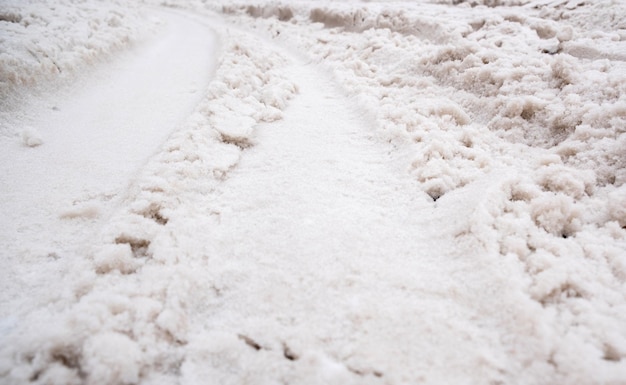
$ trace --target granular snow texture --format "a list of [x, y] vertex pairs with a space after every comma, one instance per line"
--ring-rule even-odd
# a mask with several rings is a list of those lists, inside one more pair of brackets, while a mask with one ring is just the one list
[[[87, 63], [80, 51], [55, 42], [54, 29], [67, 30], [75, 13], [96, 21], [121, 13], [99, 46], [111, 48], [156, 26], [132, 15], [154, 12], [148, 4], [213, 28], [220, 40], [218, 68], [196, 107], [137, 172], [119, 205], [83, 240], [85, 253], [68, 261], [62, 250], [55, 255], [64, 273], [37, 302], [24, 298], [20, 308], [0, 313], [0, 381], [9, 384], [176, 384], [300, 383], [305, 384], [626, 384], [626, 4], [619, 1], [546, 0], [405, 2], [271, 1], [187, 1], [146, 2], [127, 13], [125, 4], [109, 2], [58, 3], [58, 24], [40, 24], [41, 55], [68, 53], [67, 68]], [[14, 60], [1, 53], [2, 73], [6, 86], [1, 90], [10, 101], [23, 97], [31, 83], [54, 84], [47, 61]], [[13, 3], [0, 13], [0, 25], [9, 55], [23, 55], [34, 36], [12, 31], [38, 9], [35, 2]], [[32, 152], [45, 145], [45, 132], [25, 131], [20, 142]], [[0, 302], [14, 304], [21, 294], [7, 288]], [[32, 263], [31, 283], [48, 274]], [[15, 121], [20, 109], [0, 116], [2, 123]]]
[[6, 107], [16, 103], [15, 92], [26, 86], [35, 86], [45, 79], [59, 78], [77, 71], [121, 49], [154, 28], [154, 21], [145, 17], [135, 4], [117, 1], [81, 2], [72, 0], [3, 0], [0, 6], [0, 21], [1, 25], [0, 44], [0, 106]]

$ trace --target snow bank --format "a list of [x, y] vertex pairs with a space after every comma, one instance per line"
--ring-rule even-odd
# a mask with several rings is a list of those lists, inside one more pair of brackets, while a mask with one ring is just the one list
[[135, 5], [117, 1], [101, 2], [90, 2], [70, 0], [7, 0], [2, 2], [0, 13], [0, 97], [3, 106], [10, 101], [9, 94], [25, 85], [32, 86], [47, 80], [71, 73], [76, 73], [77, 69], [102, 58], [114, 51], [126, 46], [132, 41], [145, 35], [154, 21], [147, 20], [139, 8]]
[[[365, 110], [374, 116], [383, 138], [415, 154], [407, 167], [439, 208], [453, 207], [469, 216], [450, 218], [459, 229], [456, 240], [459, 256], [480, 249], [492, 265], [513, 259], [520, 266], [521, 297], [540, 305], [542, 311], [533, 317], [538, 326], [548, 334], [536, 338], [549, 348], [538, 349], [530, 362], [526, 352], [511, 347], [510, 356], [534, 383], [620, 383], [626, 376], [625, 279], [626, 235], [623, 205], [626, 188], [626, 84], [624, 4], [617, 2], [522, 2], [506, 5], [500, 2], [474, 2], [456, 7], [421, 4], [373, 4], [259, 3], [265, 9], [262, 18], [234, 6], [223, 9], [235, 22], [252, 27], [308, 54], [312, 59], [330, 69], [347, 93], [358, 99]], [[290, 7], [293, 17], [288, 23], [269, 18], [271, 7]], [[507, 383], [522, 375], [509, 368]], [[540, 362], [549, 364], [549, 374], [540, 371]]]
[[207, 279], [206, 262], [210, 255], [204, 243], [185, 239], [187, 231], [215, 219], [204, 197], [238, 164], [242, 151], [254, 144], [255, 126], [259, 123], [281, 119], [282, 111], [297, 91], [296, 87], [280, 73], [286, 60], [259, 40], [232, 30], [221, 28], [222, 52], [215, 78], [195, 112], [165, 143], [162, 151], [151, 160], [133, 186], [125, 207], [112, 216], [87, 259], [74, 265], [62, 293], [51, 290], [49, 306], [28, 312], [3, 340], [0, 356], [0, 377], [5, 384], [39, 383], [54, 384], [115, 384], [154, 383], [180, 374], [190, 333], [187, 314], [201, 297], [210, 303], [212, 296], [220, 294], [215, 282]]

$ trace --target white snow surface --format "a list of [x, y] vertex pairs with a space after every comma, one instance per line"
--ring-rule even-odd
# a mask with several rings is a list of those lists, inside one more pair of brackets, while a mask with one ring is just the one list
[[70, 384], [626, 384], [626, 5], [623, 1], [534, 0], [406, 1], [140, 1], [4, 1], [0, 10], [0, 170], [0, 247], [0, 384]]

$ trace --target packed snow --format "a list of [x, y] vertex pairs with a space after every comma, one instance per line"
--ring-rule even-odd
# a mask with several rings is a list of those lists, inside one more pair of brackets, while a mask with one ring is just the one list
[[0, 384], [71, 384], [626, 384], [626, 3], [619, 0], [302, 1], [148, 0], [130, 3], [117, 0], [1, 0], [0, 5], [0, 249]]

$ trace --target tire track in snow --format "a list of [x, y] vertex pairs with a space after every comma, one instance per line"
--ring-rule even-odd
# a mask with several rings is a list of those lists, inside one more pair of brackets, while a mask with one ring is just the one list
[[[17, 378], [46, 376], [61, 382], [84, 378], [93, 383], [205, 383], [208, 377], [217, 383], [265, 382], [320, 383], [474, 383], [501, 379], [507, 364], [508, 335], [527, 335], [518, 329], [534, 327], [523, 316], [525, 307], [507, 303], [507, 265], [491, 266], [480, 258], [480, 252], [454, 238], [462, 225], [448, 221], [450, 209], [462, 212], [471, 208], [434, 204], [409, 176], [391, 146], [377, 141], [369, 122], [316, 70], [294, 62], [285, 70], [284, 49], [262, 43], [236, 31], [225, 32], [233, 44], [224, 49], [234, 55], [223, 60], [209, 92], [209, 98], [142, 171], [137, 193], [107, 224], [102, 238], [110, 240], [93, 258], [94, 265], [77, 272], [65, 301], [31, 315], [22, 335], [14, 336], [14, 347], [3, 352], [14, 358], [0, 360], [0, 372]], [[283, 113], [292, 82], [297, 83], [302, 92]], [[45, 321], [51, 331], [43, 334], [38, 326]]]
[[76, 255], [84, 251], [84, 244], [124, 197], [129, 183], [143, 165], [180, 121], [189, 115], [202, 96], [200, 92], [208, 82], [213, 70], [214, 35], [206, 26], [168, 13], [160, 13], [164, 22], [163, 31], [153, 39], [140, 45], [91, 71], [75, 84], [42, 97], [33, 98], [5, 124], [22, 132], [24, 146], [13, 137], [2, 137], [0, 144], [0, 215], [3, 219], [0, 234], [0, 244], [3, 248], [0, 269], [0, 287], [3, 293], [1, 317], [10, 314], [23, 307], [24, 291], [33, 299], [38, 292], [55, 283], [61, 270], [66, 270]]
[[[217, 219], [191, 233], [190, 239], [203, 239], [210, 248], [206, 263], [208, 292], [196, 292], [190, 300], [189, 346], [183, 372], [190, 383], [205, 378], [219, 378], [221, 383], [237, 383], [253, 375], [255, 380], [318, 383], [452, 382], [477, 383], [486, 377], [499, 378], [504, 353], [503, 336], [529, 326], [511, 319], [511, 315], [525, 312], [524, 305], [506, 304], [506, 266], [490, 267], [465, 245], [459, 245], [454, 238], [458, 228], [447, 219], [402, 167], [407, 163], [374, 136], [374, 128], [322, 74], [308, 66], [297, 64], [284, 73], [299, 85], [300, 95], [290, 104], [281, 121], [257, 126], [251, 140], [255, 145], [245, 149], [237, 166], [229, 174], [228, 179], [207, 197]], [[484, 301], [484, 292], [490, 292], [490, 301]]]
[[[177, 382], [188, 341], [187, 316], [190, 300], [198, 292], [210, 292], [214, 283], [206, 284], [206, 244], [201, 236], [190, 239], [190, 232], [213, 220], [212, 202], [205, 197], [218, 184], [225, 179], [241, 158], [241, 147], [229, 143], [247, 133], [255, 122], [280, 120], [285, 105], [296, 89], [279, 74], [286, 60], [252, 36], [237, 33], [216, 22], [215, 28], [220, 38], [220, 57], [218, 70], [193, 113], [167, 139], [157, 154], [150, 158], [133, 182], [123, 203], [92, 238], [92, 245], [68, 267], [63, 283], [51, 286], [49, 292], [37, 299], [47, 306], [24, 304], [23, 316], [11, 331], [1, 324], [5, 335], [0, 346], [0, 378], [11, 383], [33, 382], [118, 384], [142, 381], [146, 383]], [[184, 17], [198, 20], [192, 15], [182, 13]]]

